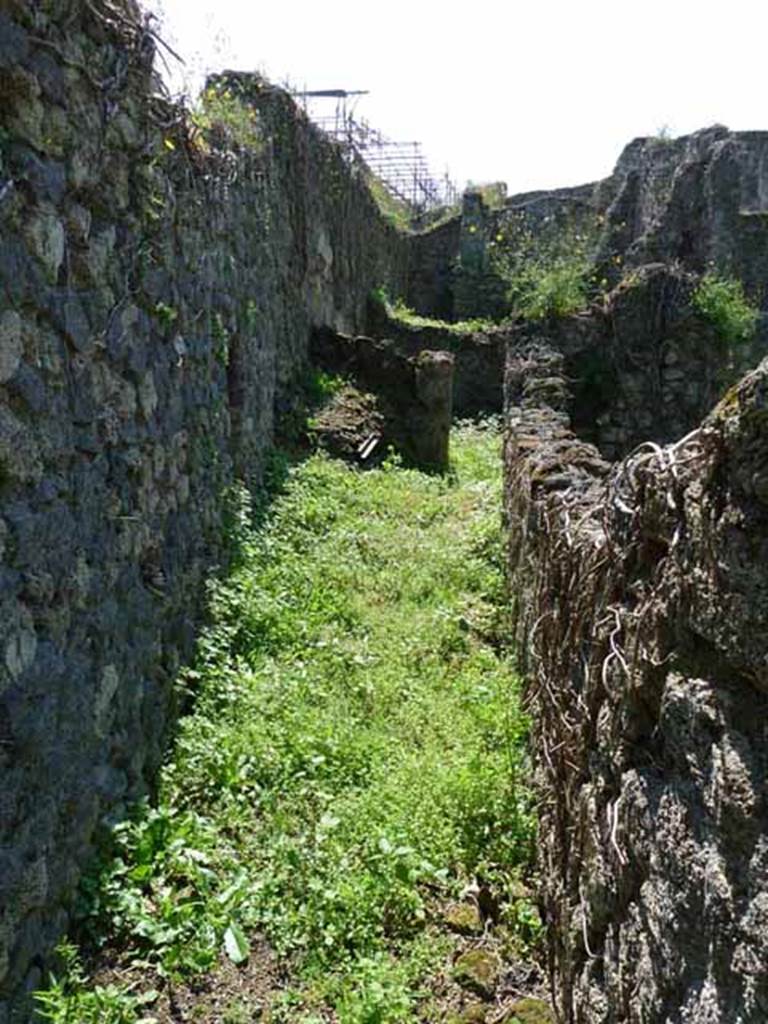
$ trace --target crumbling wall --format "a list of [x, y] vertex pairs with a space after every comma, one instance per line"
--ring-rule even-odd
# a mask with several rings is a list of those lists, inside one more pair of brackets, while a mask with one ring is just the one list
[[667, 445], [647, 444], [613, 466], [571, 431], [568, 410], [572, 399], [563, 354], [544, 342], [523, 337], [510, 346], [507, 373], [506, 505], [519, 651], [528, 686], [540, 804], [539, 850], [554, 1002], [560, 1020], [569, 1024], [759, 1024], [768, 1015], [768, 807], [766, 797], [768, 682], [765, 629], [768, 593], [764, 570], [768, 532], [768, 359], [731, 389], [698, 428]]
[[719, 125], [676, 139], [643, 138], [632, 141], [621, 154], [611, 178], [600, 184], [595, 198], [604, 216], [604, 226], [597, 259], [610, 278], [622, 272], [613, 257], [621, 255], [621, 267], [659, 261], [678, 262], [693, 271], [700, 273], [713, 268], [741, 279], [752, 299], [764, 309], [768, 300], [766, 281], [768, 270], [768, 235], [764, 229], [768, 204], [768, 132], [732, 132]]
[[501, 326], [475, 330], [471, 326], [440, 324], [415, 324], [390, 316], [383, 304], [374, 298], [369, 304], [368, 330], [375, 338], [390, 341], [404, 354], [413, 356], [424, 350], [445, 351], [454, 354], [455, 370], [453, 385], [453, 409], [458, 416], [474, 416], [485, 413], [501, 413], [503, 406], [504, 360], [509, 329]]
[[[578, 253], [594, 265], [593, 281], [613, 288], [630, 269], [661, 262], [699, 275], [711, 270], [740, 279], [750, 299], [763, 309], [768, 309], [768, 232], [764, 229], [768, 208], [768, 132], [732, 132], [722, 126], [715, 126], [675, 139], [648, 137], [635, 139], [624, 148], [611, 175], [601, 181], [568, 188], [524, 193], [501, 198], [496, 189], [495, 204], [487, 202], [482, 187], [466, 191], [460, 216], [447, 228], [426, 231], [419, 241], [420, 251], [439, 253], [442, 286], [440, 316], [447, 318], [491, 317], [497, 319], [511, 313], [508, 295], [510, 273], [532, 253], [544, 263], [556, 256]], [[432, 316], [433, 279], [423, 274], [430, 300], [418, 304], [414, 293], [408, 301], [422, 312]], [[449, 299], [453, 304], [450, 314], [445, 312]]]
[[257, 482], [278, 409], [305, 365], [312, 325], [362, 330], [368, 293], [377, 284], [404, 291], [407, 254], [404, 242], [379, 219], [366, 188], [285, 95], [256, 78], [227, 80], [255, 107], [255, 136], [246, 149], [226, 122], [205, 131], [192, 125], [188, 114], [158, 97], [152, 66], [153, 40], [132, 0], [119, 3], [13, 0], [0, 9], [0, 661], [0, 1023], [42, 979], [43, 956], [67, 924], [68, 904], [97, 826], [146, 788], [158, 763], [172, 710], [172, 680], [181, 660], [189, 654], [206, 573], [225, 556], [226, 497], [235, 481]]
[[[324, 328], [314, 331], [310, 350], [314, 364], [332, 374], [339, 374], [368, 389], [377, 406], [377, 424], [369, 441], [376, 441], [377, 456], [383, 456], [391, 444], [411, 463], [427, 470], [445, 471], [449, 464], [449, 439], [453, 410], [455, 356], [443, 349], [418, 348], [413, 354], [407, 354], [390, 340], [376, 340], [363, 336], [352, 337]], [[342, 441], [340, 445], [332, 439], [333, 430], [328, 429], [325, 436], [339, 454], [354, 455]], [[368, 420], [364, 410], [363, 421]]]
[[563, 375], [568, 381], [567, 411], [577, 435], [596, 444], [604, 458], [619, 458], [644, 441], [662, 442], [692, 430], [730, 384], [739, 378], [766, 351], [763, 338], [727, 342], [713, 325], [695, 309], [692, 298], [697, 282], [696, 276], [660, 263], [639, 268], [608, 295], [603, 303], [576, 314], [516, 325], [502, 336], [539, 341], [561, 356]]

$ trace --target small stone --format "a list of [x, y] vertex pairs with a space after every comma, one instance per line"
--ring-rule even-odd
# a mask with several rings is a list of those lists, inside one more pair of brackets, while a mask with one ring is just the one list
[[535, 998], [527, 997], [514, 1003], [503, 1020], [503, 1024], [556, 1024], [552, 1009], [543, 1001]]
[[106, 279], [110, 260], [113, 254], [116, 238], [116, 232], [114, 226], [109, 226], [92, 239], [88, 251], [87, 260], [91, 281], [98, 282]]
[[55, 204], [60, 203], [66, 191], [66, 169], [61, 161], [40, 158], [30, 147], [18, 146], [13, 151], [13, 163], [16, 178], [24, 181], [38, 200]]
[[485, 1006], [481, 1003], [473, 1003], [468, 1005], [461, 1011], [457, 1014], [452, 1015], [448, 1020], [447, 1024], [485, 1024], [487, 1017], [487, 1011]]
[[158, 406], [158, 397], [153, 373], [149, 370], [142, 378], [138, 387], [138, 395], [141, 410], [145, 420], [150, 420]]
[[42, 477], [42, 466], [39, 449], [32, 432], [27, 425], [14, 416], [6, 407], [0, 405], [0, 484], [8, 481], [37, 483]]
[[448, 907], [444, 914], [444, 920], [449, 930], [461, 935], [471, 936], [483, 933], [483, 924], [479, 910], [474, 904], [458, 903]]
[[4, 12], [0, 12], [0, 68], [14, 68], [22, 64], [27, 58], [29, 50], [29, 40], [26, 32]]
[[48, 280], [52, 283], [56, 282], [59, 270], [64, 259], [65, 247], [65, 230], [55, 211], [46, 205], [42, 205], [34, 214], [26, 226], [25, 235], [28, 246], [31, 252], [40, 262], [45, 269]]
[[114, 698], [119, 688], [119, 676], [114, 665], [109, 664], [104, 668], [94, 704], [95, 727], [98, 735], [104, 736], [107, 730], [110, 709]]
[[0, 383], [4, 383], [12, 377], [17, 369], [21, 358], [22, 346], [22, 324], [20, 315], [12, 310], [8, 310], [0, 316]]
[[29, 143], [37, 150], [44, 150], [44, 133], [45, 109], [40, 99], [41, 88], [35, 76], [20, 66], [10, 67], [5, 73], [3, 83], [4, 101], [7, 111], [7, 126], [12, 136]]
[[498, 980], [500, 967], [497, 957], [488, 951], [480, 949], [475, 949], [462, 954], [455, 963], [453, 970], [453, 976], [455, 981], [464, 988], [475, 993], [485, 999], [492, 999]]
[[85, 207], [78, 204], [72, 204], [68, 212], [66, 220], [67, 229], [73, 242], [79, 245], [85, 245], [88, 241], [90, 233], [92, 220], [92, 213]]
[[755, 495], [762, 504], [768, 505], [768, 473], [762, 472], [754, 473], [752, 480], [752, 487]]
[[37, 649], [37, 637], [32, 629], [18, 631], [10, 640], [6, 646], [5, 653], [5, 664], [12, 677], [17, 678], [31, 665], [34, 660]]

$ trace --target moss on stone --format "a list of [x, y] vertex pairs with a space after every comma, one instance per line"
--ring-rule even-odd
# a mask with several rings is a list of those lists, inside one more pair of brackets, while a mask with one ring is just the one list
[[474, 904], [458, 903], [449, 906], [444, 913], [444, 920], [449, 930], [461, 935], [471, 936], [480, 934], [483, 928], [482, 919], [478, 909]]
[[455, 963], [453, 971], [454, 980], [464, 988], [477, 994], [486, 999], [492, 998], [498, 980], [499, 968], [499, 961], [495, 955], [485, 950], [475, 949], [462, 954]]
[[527, 997], [516, 1002], [511, 1008], [509, 1013], [504, 1019], [504, 1024], [555, 1024], [555, 1019], [552, 1010], [544, 1001], [535, 998]]
[[446, 1024], [484, 1024], [487, 1020], [487, 1012], [485, 1006], [480, 1003], [473, 1003], [463, 1008], [460, 1012], [450, 1014], [446, 1021]]

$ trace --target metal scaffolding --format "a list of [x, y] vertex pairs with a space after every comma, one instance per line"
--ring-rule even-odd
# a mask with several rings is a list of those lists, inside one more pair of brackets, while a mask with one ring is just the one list
[[[459, 192], [447, 173], [441, 178], [436, 178], [431, 172], [419, 141], [403, 142], [390, 139], [354, 113], [355, 102], [347, 102], [368, 93], [364, 90], [306, 90], [292, 93], [298, 99], [313, 122], [341, 145], [350, 160], [360, 159], [390, 193], [407, 205], [415, 216], [437, 207], [451, 205], [457, 201]], [[333, 114], [316, 112], [314, 100], [337, 100]]]

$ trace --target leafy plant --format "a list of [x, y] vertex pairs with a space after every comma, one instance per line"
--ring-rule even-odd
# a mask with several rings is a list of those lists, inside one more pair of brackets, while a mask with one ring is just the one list
[[211, 330], [213, 345], [213, 349], [215, 357], [225, 368], [229, 366], [230, 356], [230, 333], [225, 324], [224, 319], [221, 313], [217, 312], [212, 319]]
[[543, 319], [550, 316], [565, 316], [585, 308], [588, 302], [590, 263], [579, 255], [555, 257], [550, 263], [533, 264], [527, 271], [523, 271], [512, 287], [513, 304], [523, 318], [533, 320]]
[[176, 322], [178, 318], [178, 310], [162, 301], [158, 301], [155, 305], [154, 310], [155, 314], [166, 329], [170, 329]]
[[700, 281], [693, 295], [692, 302], [695, 309], [714, 325], [723, 341], [728, 345], [742, 343], [750, 340], [754, 335], [759, 317], [759, 310], [750, 304], [746, 297], [741, 282], [734, 278], [721, 276], [714, 273], [707, 273]]
[[575, 224], [562, 217], [548, 216], [533, 225], [525, 215], [515, 215], [498, 234], [491, 244], [491, 271], [504, 282], [508, 307], [514, 315], [535, 321], [551, 316], [564, 316], [585, 308], [594, 288], [591, 251], [599, 225]]
[[62, 943], [56, 952], [62, 963], [62, 971], [59, 976], [52, 976], [48, 989], [35, 993], [38, 1016], [54, 1024], [156, 1024], [154, 1018], [143, 1015], [143, 1010], [156, 1000], [158, 993], [152, 990], [137, 996], [130, 993], [127, 989], [115, 985], [90, 987], [76, 947], [68, 943]]
[[320, 403], [334, 396], [347, 384], [347, 380], [342, 376], [328, 373], [322, 370], [312, 368], [305, 382], [305, 388], [311, 403]]
[[212, 85], [205, 89], [201, 95], [198, 107], [192, 114], [192, 123], [206, 137], [218, 135], [231, 145], [241, 148], [259, 151], [263, 146], [263, 137], [256, 110], [236, 96], [229, 88], [222, 88]]

